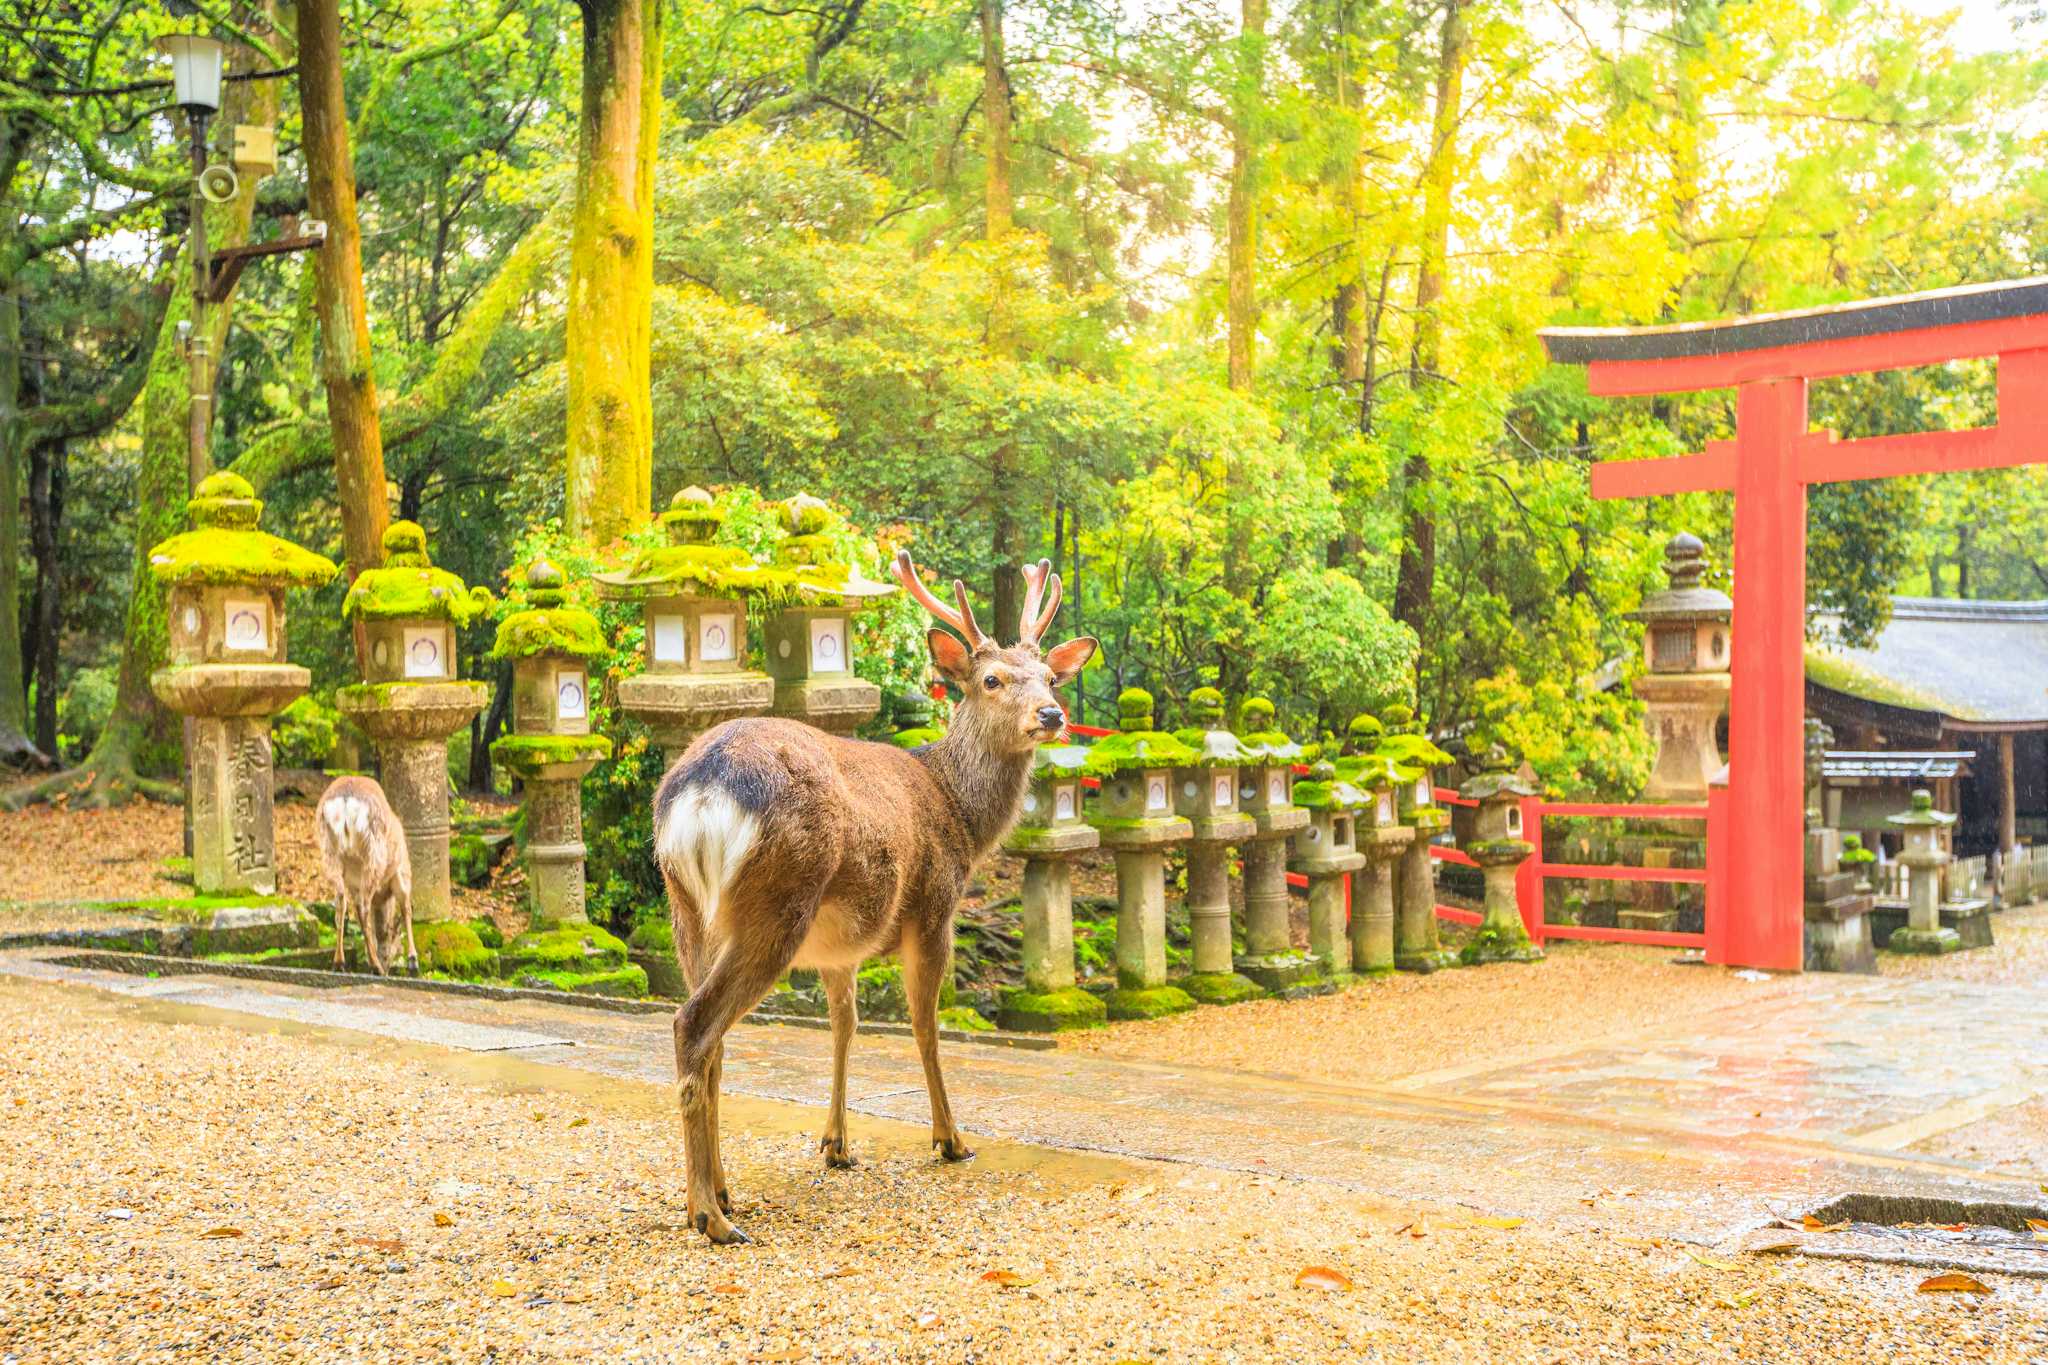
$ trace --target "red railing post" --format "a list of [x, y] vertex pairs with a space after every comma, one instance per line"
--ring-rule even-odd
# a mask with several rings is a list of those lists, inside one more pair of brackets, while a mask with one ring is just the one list
[[1705, 959], [1710, 964], [1727, 963], [1731, 910], [1729, 899], [1730, 864], [1733, 852], [1730, 842], [1728, 767], [1724, 766], [1709, 781], [1706, 826], [1706, 883], [1704, 913]]
[[1540, 947], [1544, 942], [1544, 876], [1543, 801], [1539, 796], [1520, 799], [1523, 839], [1532, 846], [1532, 851], [1517, 870], [1516, 887], [1519, 911], [1526, 931], [1534, 944]]

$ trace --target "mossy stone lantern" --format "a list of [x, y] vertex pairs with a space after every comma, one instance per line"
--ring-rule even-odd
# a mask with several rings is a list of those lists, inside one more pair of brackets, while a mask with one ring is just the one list
[[1106, 1000], [1110, 1018], [1148, 1018], [1192, 1008], [1196, 1002], [1185, 991], [1166, 983], [1164, 851], [1192, 837], [1192, 825], [1174, 809], [1174, 769], [1195, 764], [1200, 756], [1174, 737], [1153, 728], [1153, 698], [1135, 687], [1118, 696], [1119, 731], [1090, 747], [1087, 770], [1101, 780], [1088, 820], [1098, 832], [1102, 846], [1114, 850], [1118, 879], [1118, 987]]
[[774, 680], [745, 664], [749, 602], [761, 603], [769, 591], [767, 570], [740, 548], [712, 543], [726, 512], [709, 491], [693, 485], [678, 492], [660, 518], [668, 543], [641, 551], [625, 570], [595, 576], [607, 596], [643, 602], [646, 664], [640, 674], [620, 680], [617, 693], [620, 710], [647, 726], [655, 744], [675, 756], [699, 733], [730, 718], [766, 713], [774, 698]]
[[257, 529], [262, 505], [245, 479], [221, 471], [202, 481], [188, 505], [192, 529], [162, 541], [149, 551], [150, 572], [167, 587], [167, 666], [152, 674], [151, 688], [166, 707], [190, 719], [188, 743], [194, 888], [202, 894], [273, 893], [275, 884], [270, 718], [309, 688], [310, 672], [286, 660], [285, 595], [287, 588], [322, 586], [337, 573], [332, 561]]
[[879, 712], [881, 689], [854, 672], [852, 615], [875, 600], [898, 592], [895, 586], [867, 580], [853, 567], [832, 560], [829, 536], [830, 508], [822, 500], [801, 493], [777, 504], [777, 514], [786, 535], [776, 548], [776, 569], [787, 583], [786, 601], [769, 615], [764, 628], [764, 664], [775, 682], [772, 714], [805, 721], [832, 733], [849, 734]]
[[1426, 973], [1457, 965], [1457, 956], [1442, 947], [1435, 912], [1435, 868], [1428, 849], [1436, 836], [1450, 825], [1449, 813], [1434, 803], [1433, 769], [1452, 758], [1426, 738], [1424, 723], [1405, 705], [1385, 707], [1381, 716], [1386, 732], [1375, 753], [1393, 762], [1399, 770], [1395, 792], [1398, 821], [1414, 831], [1412, 840], [1401, 854], [1396, 873], [1395, 965], [1400, 970]]
[[393, 522], [383, 538], [384, 564], [359, 575], [342, 604], [345, 618], [361, 622], [368, 647], [364, 682], [337, 690], [336, 706], [368, 737], [377, 751], [382, 785], [406, 832], [412, 872], [415, 939], [424, 968], [469, 971], [486, 952], [468, 925], [451, 921], [447, 739], [488, 703], [489, 689], [483, 682], [458, 679], [455, 633], [488, 610], [494, 601], [487, 589], [468, 587], [457, 575], [433, 566], [422, 527], [410, 521]]
[[1174, 771], [1176, 811], [1189, 821], [1193, 831], [1187, 853], [1187, 905], [1192, 943], [1192, 974], [1181, 986], [1202, 1003], [1231, 1003], [1264, 993], [1256, 982], [1234, 971], [1229, 892], [1230, 848], [1257, 835], [1257, 822], [1241, 808], [1240, 774], [1262, 757], [1224, 726], [1224, 698], [1219, 690], [1206, 687], [1194, 690], [1188, 698], [1188, 726], [1174, 732], [1174, 737], [1197, 754], [1197, 761]]
[[1254, 822], [1254, 833], [1242, 842], [1245, 958], [1236, 964], [1239, 973], [1264, 985], [1290, 975], [1287, 971], [1274, 972], [1272, 958], [1293, 956], [1289, 926], [1291, 898], [1286, 882], [1287, 847], [1289, 838], [1309, 825], [1310, 812], [1294, 802], [1295, 766], [1304, 756], [1304, 749], [1275, 727], [1275, 707], [1266, 697], [1248, 698], [1240, 708], [1239, 738], [1254, 759], [1238, 770], [1240, 807]]
[[564, 604], [562, 570], [544, 559], [530, 565], [525, 580], [528, 608], [508, 615], [498, 627], [491, 657], [511, 661], [513, 669], [512, 733], [491, 745], [491, 758], [523, 783], [526, 827], [524, 851], [534, 924], [587, 924], [581, 806], [581, 780], [612, 751], [609, 739], [590, 732], [591, 663], [609, 650], [600, 625], [592, 613]]
[[890, 699], [889, 712], [893, 730], [885, 741], [896, 747], [913, 750], [942, 739], [947, 731], [936, 723], [934, 699], [918, 690], [906, 690], [896, 694]]
[[998, 1021], [1006, 1028], [1029, 1031], [1054, 1031], [1098, 1025], [1107, 1017], [1102, 1001], [1077, 987], [1073, 941], [1070, 860], [1099, 846], [1099, 832], [1083, 819], [1082, 779], [1091, 751], [1072, 745], [1042, 745], [1034, 756], [1030, 785], [1022, 802], [1019, 821], [1004, 842], [1005, 850], [1026, 859], [1020, 895], [1024, 986], [1003, 992]]
[[1488, 745], [1481, 772], [1467, 781], [1460, 790], [1461, 797], [1477, 802], [1473, 838], [1466, 850], [1483, 871], [1485, 891], [1482, 921], [1459, 955], [1465, 964], [1538, 961], [1544, 951], [1530, 940], [1520, 913], [1516, 891], [1517, 870], [1535, 850], [1525, 836], [1521, 804], [1524, 799], [1538, 794], [1538, 789], [1518, 776], [1504, 747]]
[[1912, 792], [1910, 810], [1886, 817], [1887, 823], [1902, 831], [1903, 847], [1898, 860], [1908, 868], [1908, 923], [1893, 931], [1886, 945], [1891, 951], [1935, 955], [1956, 951], [1965, 946], [1959, 931], [1941, 923], [1941, 870], [1952, 857], [1944, 845], [1944, 834], [1956, 822], [1956, 815], [1935, 810], [1931, 792], [1923, 788]]
[[1350, 768], [1350, 781], [1369, 797], [1356, 814], [1355, 843], [1367, 862], [1362, 875], [1354, 873], [1350, 939], [1353, 971], [1378, 976], [1395, 970], [1395, 868], [1416, 837], [1415, 830], [1400, 823], [1395, 792], [1397, 786], [1412, 784], [1412, 772], [1376, 752]]
[[1335, 982], [1348, 977], [1350, 963], [1346, 895], [1349, 874], [1363, 867], [1366, 861], [1356, 844], [1357, 812], [1369, 802], [1365, 793], [1337, 775], [1336, 766], [1326, 759], [1315, 764], [1308, 780], [1295, 784], [1295, 800], [1309, 812], [1309, 824], [1291, 838], [1289, 866], [1308, 879], [1310, 971], [1328, 975]]
[[1714, 732], [1730, 696], [1732, 599], [1726, 594], [1701, 585], [1704, 546], [1698, 538], [1682, 532], [1668, 542], [1664, 559], [1669, 586], [1647, 594], [1632, 619], [1645, 623], [1644, 671], [1632, 688], [1644, 704], [1644, 724], [1657, 750], [1643, 798], [1649, 802], [1704, 803], [1709, 777], [1722, 766]]

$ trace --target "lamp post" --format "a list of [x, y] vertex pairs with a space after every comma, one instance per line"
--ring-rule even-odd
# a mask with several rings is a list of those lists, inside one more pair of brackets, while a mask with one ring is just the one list
[[207, 442], [212, 397], [209, 346], [204, 320], [211, 280], [205, 226], [205, 200], [200, 180], [206, 167], [206, 131], [209, 120], [220, 108], [223, 44], [211, 36], [179, 34], [159, 38], [159, 46], [172, 59], [175, 100], [188, 118], [192, 172], [190, 220], [190, 247], [193, 264], [193, 314], [187, 341], [187, 358], [190, 369], [190, 395], [188, 415], [188, 485], [195, 490], [208, 473]]

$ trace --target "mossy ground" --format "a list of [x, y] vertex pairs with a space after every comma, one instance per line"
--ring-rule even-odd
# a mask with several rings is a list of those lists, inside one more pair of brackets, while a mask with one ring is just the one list
[[1006, 1029], [1033, 1032], [1055, 1032], [1100, 1026], [1107, 1021], [1107, 1011], [1103, 1001], [1085, 991], [1071, 987], [1060, 990], [1041, 993], [1020, 989], [1002, 992], [997, 1021]]
[[1476, 965], [1499, 962], [1533, 962], [1542, 960], [1543, 952], [1522, 933], [1507, 932], [1481, 926], [1458, 952], [1458, 961], [1464, 965]]
[[1145, 988], [1119, 988], [1108, 992], [1103, 1001], [1109, 1018], [1113, 1020], [1137, 1020], [1157, 1018], [1194, 1009], [1197, 1002], [1188, 994], [1175, 985]]
[[501, 955], [500, 969], [508, 976], [524, 973], [573, 972], [585, 973], [615, 970], [626, 965], [627, 945], [605, 929], [589, 923], [547, 924], [521, 935], [506, 946]]
[[590, 971], [560, 970], [522, 970], [508, 979], [510, 984], [533, 989], [557, 989], [568, 993], [625, 998], [642, 998], [648, 994], [648, 977], [638, 965], [627, 964], [622, 966]]
[[1199, 1003], [1210, 1005], [1226, 1005], [1266, 996], [1266, 990], [1249, 978], [1234, 972], [1193, 974], [1176, 982], [1178, 986]]
[[498, 954], [483, 943], [476, 929], [468, 922], [453, 920], [414, 922], [414, 943], [422, 973], [437, 973], [458, 979], [475, 980], [497, 975]]
[[968, 1032], [985, 1032], [994, 1031], [996, 1026], [970, 1006], [961, 1005], [940, 1010], [936, 1018], [939, 1028]]

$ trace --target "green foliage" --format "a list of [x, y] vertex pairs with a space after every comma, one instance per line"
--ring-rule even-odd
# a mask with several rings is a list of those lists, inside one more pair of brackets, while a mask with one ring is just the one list
[[76, 762], [87, 754], [97, 740], [115, 703], [116, 671], [111, 665], [79, 670], [73, 674], [58, 702], [58, 721], [61, 756], [65, 761]]
[[339, 711], [310, 692], [296, 699], [279, 713], [273, 722], [271, 733], [275, 763], [278, 767], [319, 769], [325, 767], [335, 744], [341, 719]]

